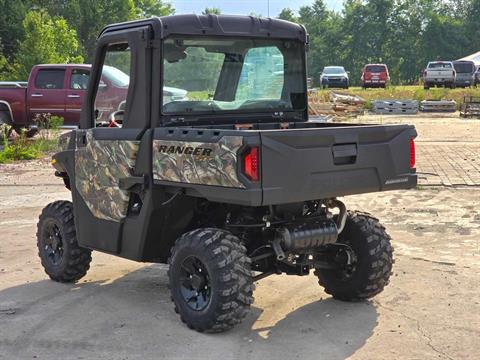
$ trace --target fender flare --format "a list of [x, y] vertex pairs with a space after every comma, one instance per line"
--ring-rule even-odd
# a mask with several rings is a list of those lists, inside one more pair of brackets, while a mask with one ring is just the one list
[[7, 101], [1, 100], [0, 101], [0, 112], [5, 112], [9, 115], [9, 119], [7, 119], [7, 125], [13, 126], [14, 122], [13, 113], [10, 105]]

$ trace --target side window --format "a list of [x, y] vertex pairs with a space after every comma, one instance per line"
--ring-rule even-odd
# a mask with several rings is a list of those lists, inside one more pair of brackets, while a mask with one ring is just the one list
[[94, 104], [95, 108], [97, 126], [102, 126], [107, 122], [111, 120], [111, 115], [115, 113], [121, 120], [117, 121], [120, 126], [123, 119], [123, 115], [116, 112], [126, 110], [126, 102], [130, 84], [131, 64], [131, 52], [128, 44], [115, 44], [108, 47], [102, 68], [102, 75], [97, 87], [98, 87]]
[[70, 89], [79, 90], [86, 90], [88, 86], [88, 82], [90, 74], [90, 70], [84, 69], [73, 69], [72, 71], [70, 83]]
[[65, 69], [42, 69], [38, 71], [35, 81], [35, 88], [40, 89], [63, 89], [64, 87]]
[[263, 47], [253, 48], [248, 51], [245, 57], [236, 95], [236, 100], [259, 99], [264, 99], [281, 100], [282, 92], [284, 85], [284, 68], [285, 64], [283, 55], [277, 47], [272, 46], [270, 47]]

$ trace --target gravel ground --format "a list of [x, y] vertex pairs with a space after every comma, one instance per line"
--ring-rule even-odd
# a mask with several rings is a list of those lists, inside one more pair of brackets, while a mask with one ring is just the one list
[[[343, 199], [349, 208], [367, 211], [381, 219], [393, 239], [396, 261], [391, 282], [384, 292], [370, 301], [359, 303], [346, 303], [333, 300], [318, 285], [314, 276], [298, 277], [277, 276], [264, 279], [257, 283], [254, 306], [246, 321], [230, 332], [218, 335], [199, 334], [188, 329], [179, 320], [173, 309], [167, 287], [166, 267], [162, 265], [140, 264], [95, 252], [91, 269], [86, 277], [74, 285], [57, 284], [47, 279], [38, 260], [35, 242], [36, 221], [41, 209], [50, 201], [70, 198], [59, 179], [55, 178], [47, 160], [0, 166], [0, 359], [253, 359], [478, 359], [480, 352], [480, 291], [479, 287], [480, 255], [480, 187], [456, 188], [436, 187], [348, 197]], [[420, 134], [419, 140], [480, 141], [479, 121], [463, 122], [430, 117], [408, 117], [407, 122], [415, 122]], [[389, 117], [380, 121], [406, 121]]]

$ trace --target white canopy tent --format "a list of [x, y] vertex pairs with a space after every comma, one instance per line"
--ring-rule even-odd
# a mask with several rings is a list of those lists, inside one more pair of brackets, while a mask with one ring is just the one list
[[460, 59], [457, 60], [464, 61], [473, 61], [478, 68], [480, 65], [480, 52], [478, 52]]

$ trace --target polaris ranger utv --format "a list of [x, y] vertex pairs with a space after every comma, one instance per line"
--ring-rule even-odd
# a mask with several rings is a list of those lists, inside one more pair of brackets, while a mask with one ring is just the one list
[[[57, 282], [74, 282], [85, 276], [91, 261], [91, 250], [97, 250], [136, 261], [169, 263], [168, 278], [175, 309], [189, 327], [198, 331], [221, 332], [241, 322], [253, 300], [254, 281], [273, 274], [307, 275], [314, 269], [320, 285], [337, 300], [354, 301], [369, 298], [381, 292], [388, 282], [392, 267], [392, 249], [389, 237], [377, 219], [364, 212], [349, 211], [336, 197], [370, 192], [413, 188], [416, 184], [414, 145], [415, 129], [408, 125], [371, 125], [330, 123], [309, 121], [305, 61], [308, 38], [304, 27], [284, 21], [251, 17], [182, 15], [148, 19], [107, 26], [100, 34], [82, 112], [80, 128], [62, 136], [60, 140], [61, 151], [53, 156], [52, 164], [71, 192], [73, 201], [57, 201], [48, 205], [40, 216], [37, 235], [40, 258], [47, 274]], [[113, 113], [105, 114], [105, 99], [99, 100], [106, 91], [101, 75], [103, 66], [114, 67], [126, 88], [124, 100]], [[166, 97], [164, 89], [171, 87], [188, 91], [179, 98]], [[119, 126], [105, 127], [105, 116]]]

